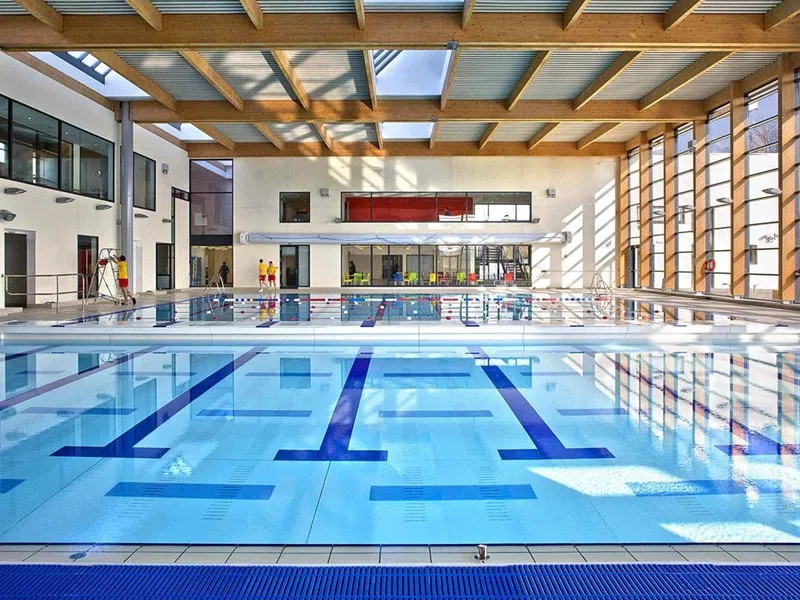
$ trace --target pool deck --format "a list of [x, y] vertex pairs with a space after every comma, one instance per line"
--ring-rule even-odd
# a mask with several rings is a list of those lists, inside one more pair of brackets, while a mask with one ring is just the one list
[[556, 564], [591, 563], [684, 563], [800, 564], [800, 544], [695, 544], [573, 545], [489, 545], [489, 559], [484, 562], [475, 559], [475, 546], [287, 546], [273, 545], [257, 546], [239, 545], [100, 545], [86, 544], [56, 545], [30, 544], [0, 544], [0, 563], [167, 564], [300, 565], [354, 565], [377, 564], [410, 565], [430, 564], [439, 565], [492, 565], [546, 563]]

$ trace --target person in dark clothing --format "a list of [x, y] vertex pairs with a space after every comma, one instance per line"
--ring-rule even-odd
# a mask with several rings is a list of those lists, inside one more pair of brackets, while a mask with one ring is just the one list
[[223, 262], [219, 269], [218, 273], [221, 280], [223, 284], [227, 284], [227, 278], [230, 270], [227, 262], [223, 261]]
[[356, 266], [354, 262], [350, 260], [349, 267], [349, 276], [354, 276], [356, 272]]

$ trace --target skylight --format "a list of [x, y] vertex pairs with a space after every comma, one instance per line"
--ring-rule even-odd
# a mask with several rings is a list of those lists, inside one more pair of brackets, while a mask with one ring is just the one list
[[441, 95], [451, 52], [447, 50], [404, 50], [400, 52], [393, 50], [379, 50], [373, 52], [373, 59], [376, 65], [376, 90], [379, 97], [390, 98], [406, 98], [410, 97], [423, 98], [435, 98]]
[[60, 51], [52, 53], [61, 59], [85, 73], [101, 83], [105, 83], [105, 79], [111, 70], [108, 66], [93, 55], [85, 51], [71, 51], [67, 52]]
[[433, 122], [388, 122], [386, 123], [381, 123], [381, 129], [382, 135], [385, 140], [429, 140], [432, 132]]

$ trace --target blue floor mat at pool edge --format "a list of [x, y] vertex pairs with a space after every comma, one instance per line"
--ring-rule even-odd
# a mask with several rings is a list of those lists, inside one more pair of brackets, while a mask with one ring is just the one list
[[538, 599], [559, 600], [689, 600], [693, 599], [714, 600], [784, 600], [800, 598], [800, 566], [671, 564], [608, 564], [473, 566], [341, 566], [331, 567], [171, 565], [74, 565], [20, 564], [0, 566], [0, 599], [71, 598], [85, 600], [187, 599], [192, 598], [237, 600], [246, 598], [317, 599], [422, 599], [445, 598], [452, 600]]

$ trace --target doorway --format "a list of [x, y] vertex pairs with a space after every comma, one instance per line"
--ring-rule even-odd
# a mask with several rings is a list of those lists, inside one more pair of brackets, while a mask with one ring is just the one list
[[98, 237], [90, 236], [78, 235], [77, 243], [78, 257], [78, 273], [84, 276], [79, 278], [77, 285], [78, 295], [79, 299], [83, 299], [82, 278], [86, 285], [92, 287], [86, 290], [86, 298], [96, 296], [97, 282], [92, 280], [92, 275], [98, 259], [98, 248], [99, 244]]
[[28, 279], [21, 277], [8, 277], [11, 276], [28, 274], [29, 253], [28, 244], [28, 236], [24, 233], [5, 232], [5, 272], [6, 276], [5, 307], [28, 307]]
[[282, 288], [295, 289], [299, 287], [309, 287], [310, 283], [310, 247], [307, 245], [280, 245], [280, 280]]
[[170, 290], [174, 288], [174, 245], [166, 243], [156, 243], [155, 247], [156, 265], [156, 290]]

